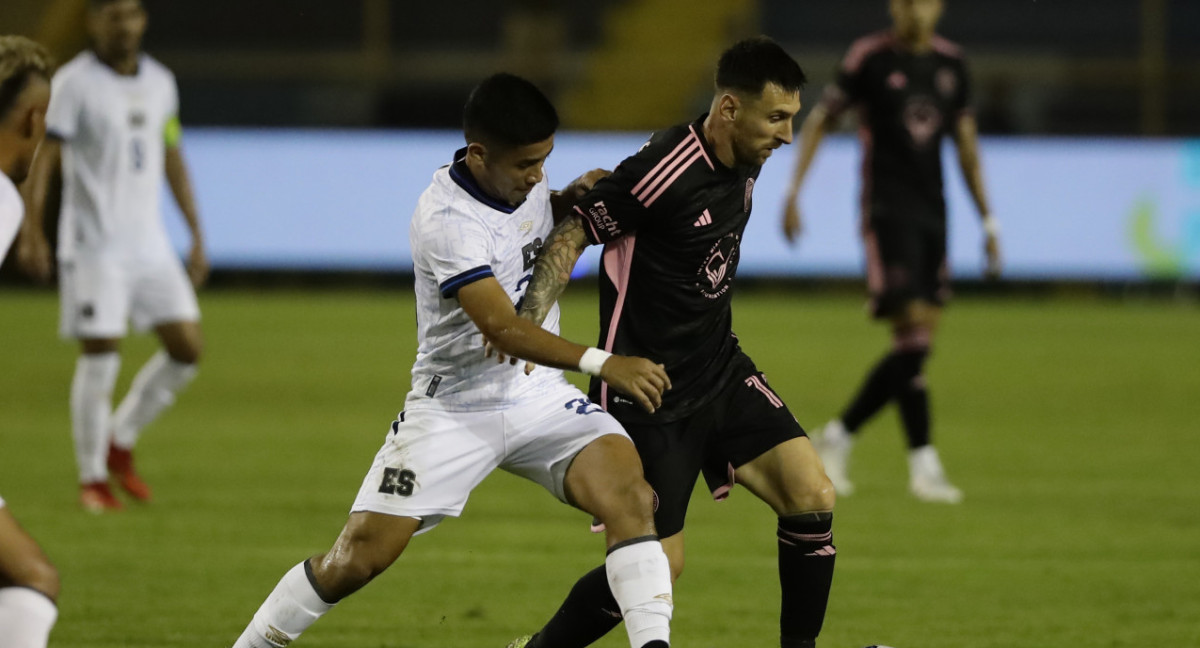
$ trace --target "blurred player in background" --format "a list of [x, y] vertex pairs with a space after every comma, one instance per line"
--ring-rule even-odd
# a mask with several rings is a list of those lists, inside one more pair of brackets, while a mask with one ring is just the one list
[[989, 210], [979, 159], [976, 122], [970, 110], [967, 72], [960, 48], [933, 33], [944, 9], [942, 0], [890, 0], [894, 28], [855, 41], [843, 61], [836, 82], [826, 89], [822, 103], [814, 108], [803, 124], [797, 164], [786, 205], [782, 226], [789, 241], [794, 241], [802, 229], [797, 197], [803, 181], [825, 133], [836, 127], [839, 115], [848, 107], [858, 107], [863, 150], [862, 227], [873, 316], [891, 321], [893, 348], [879, 361], [840, 418], [827, 423], [817, 443], [824, 465], [839, 494], [851, 494], [854, 487], [847, 474], [853, 438], [861, 426], [891, 400], [898, 404], [909, 447], [910, 491], [921, 500], [956, 503], [963, 493], [948, 481], [930, 437], [930, 406], [923, 370], [949, 289], [946, 255], [946, 216], [940, 148], [943, 135], [952, 135], [967, 184], [982, 219], [989, 276], [998, 274], [1000, 267], [998, 227]]
[[[659, 502], [655, 520], [676, 578], [684, 562], [684, 522], [691, 494], [701, 473], [718, 500], [739, 482], [778, 513], [778, 565], [781, 590], [781, 643], [784, 648], [813, 647], [824, 618], [835, 562], [832, 529], [834, 491], [805, 432], [741, 347], [732, 330], [732, 298], [742, 236], [750, 215], [754, 183], [771, 151], [792, 141], [792, 119], [800, 109], [800, 91], [806, 78], [799, 65], [772, 40], [757, 37], [734, 44], [719, 60], [710, 112], [692, 122], [663, 130], [580, 200], [573, 215], [555, 228], [537, 265], [522, 314], [540, 322], [564, 288], [581, 253], [589, 245], [604, 244], [600, 283], [601, 345], [608, 351], [648, 357], [664, 363], [674, 386], [652, 416], [613, 391], [603, 376], [592, 380], [590, 396], [621, 422], [635, 443]], [[538, 634], [514, 641], [515, 648], [574, 648], [588, 645], [620, 623], [618, 609], [600, 568], [577, 582], [559, 611]]]
[[[559, 117], [550, 102], [531, 82], [503, 73], [486, 79], [472, 91], [464, 111], [464, 134], [468, 145], [455, 153], [451, 164], [438, 170], [418, 202], [410, 227], [417, 303], [418, 357], [412, 369], [412, 391], [364, 480], [346, 524], [331, 550], [298, 564], [283, 577], [235, 644], [237, 648], [285, 647], [338, 602], [370, 581], [399, 558], [413, 535], [433, 529], [442, 519], [460, 515], [471, 491], [497, 467], [540, 484], [561, 500], [596, 515], [607, 525], [606, 587], [611, 585], [626, 621], [631, 648], [667, 648], [672, 610], [670, 568], [653, 526], [653, 491], [643, 478], [636, 450], [617, 422], [563, 379], [562, 368], [601, 376], [647, 411], [658, 409], [670, 384], [663, 367], [645, 359], [610, 354], [557, 337], [559, 308], [552, 306], [544, 328], [518, 316], [514, 304], [522, 300], [535, 260], [552, 226], [600, 173], [585, 175], [560, 192], [551, 192], [542, 168], [553, 147]], [[527, 375], [504, 356], [551, 366]], [[485, 356], [485, 338], [500, 355], [500, 363]]]
[[[0, 35], [0, 261], [5, 256], [22, 220], [24, 205], [15, 185], [25, 179], [36, 150], [45, 133], [45, 118], [50, 98], [52, 65], [49, 55], [41, 46], [23, 37]], [[44, 648], [57, 616], [56, 600], [59, 590], [58, 573], [32, 537], [22, 529], [0, 496], [0, 648]]]
[[[53, 98], [47, 118], [48, 137], [36, 159], [28, 187], [29, 213], [18, 252], [22, 268], [38, 280], [47, 281], [54, 272], [43, 225], [48, 186], [62, 163], [63, 191], [58, 257], [61, 270], [61, 335], [80, 340], [82, 350], [71, 387], [70, 408], [81, 485], [80, 502], [87, 511], [98, 512], [123, 507], [108, 487], [109, 470], [128, 493], [142, 502], [151, 499], [151, 490], [134, 470], [132, 451], [142, 429], [171, 404], [196, 373], [202, 345], [198, 305], [193, 287], [205, 282], [208, 268], [196, 207], [182, 152], [177, 88], [172, 72], [139, 49], [148, 20], [140, 0], [89, 0], [88, 29], [94, 46], [63, 66], [53, 79]], [[120, 366], [119, 346], [131, 318], [137, 329], [154, 328], [163, 346], [139, 371], [120, 406], [112, 412], [112, 392]], [[171, 245], [160, 214], [160, 186], [164, 172], [193, 239], [186, 272]]]

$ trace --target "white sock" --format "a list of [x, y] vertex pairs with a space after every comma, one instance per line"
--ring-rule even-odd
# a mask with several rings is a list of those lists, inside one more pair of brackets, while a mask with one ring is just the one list
[[606, 572], [611, 590], [620, 607], [632, 648], [640, 648], [654, 639], [669, 642], [669, 624], [673, 611], [672, 588], [669, 562], [659, 542], [651, 536], [645, 540], [636, 539], [630, 544], [611, 550], [606, 559]]
[[57, 618], [57, 609], [53, 601], [40, 592], [25, 587], [7, 587], [0, 590], [0, 648], [45, 648], [52, 628]]
[[321, 599], [308, 579], [305, 560], [287, 572], [273, 591], [262, 604], [245, 630], [234, 645], [234, 648], [283, 648], [334, 606]]
[[95, 354], [84, 354], [79, 357], [71, 387], [70, 404], [74, 442], [81, 484], [107, 480], [106, 458], [108, 449], [112, 391], [120, 368], [120, 357], [116, 352]]
[[178, 362], [170, 358], [166, 352], [160, 350], [148, 360], [135, 377], [127, 394], [118, 407], [113, 418], [113, 441], [119, 448], [132, 449], [136, 443], [141, 431], [175, 401], [175, 396], [192, 381], [198, 370], [197, 365]]
[[926, 445], [909, 451], [910, 477], [915, 479], [919, 477], [937, 480], [944, 479], [944, 471], [936, 448], [932, 445]]

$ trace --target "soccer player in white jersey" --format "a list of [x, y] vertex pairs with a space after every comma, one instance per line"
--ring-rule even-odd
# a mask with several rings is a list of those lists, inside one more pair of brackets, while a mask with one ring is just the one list
[[[0, 261], [4, 257], [23, 218], [23, 203], [14, 183], [24, 181], [37, 147], [45, 132], [45, 117], [50, 97], [50, 78], [52, 65], [48, 54], [41, 46], [25, 38], [16, 36], [0, 36]], [[0, 648], [45, 648], [49, 634], [57, 617], [56, 599], [59, 589], [58, 573], [32, 537], [23, 530], [0, 496]]]
[[[417, 305], [418, 350], [409, 394], [363, 482], [348, 520], [332, 548], [295, 566], [280, 580], [236, 643], [235, 648], [285, 647], [338, 601], [360, 588], [398, 559], [413, 535], [429, 531], [445, 518], [459, 516], [472, 489], [497, 467], [534, 481], [562, 500], [598, 517], [607, 527], [606, 577], [622, 612], [632, 648], [668, 648], [672, 601], [669, 567], [653, 524], [654, 493], [644, 479], [636, 449], [615, 420], [564, 379], [561, 369], [571, 369], [601, 376], [652, 413], [671, 384], [663, 368], [643, 358], [612, 355], [558, 338], [558, 308], [555, 304], [542, 327], [518, 316], [516, 309], [548, 232], [600, 173], [584, 175], [561, 192], [550, 191], [542, 167], [553, 147], [558, 118], [553, 106], [534, 85], [514, 75], [497, 74], [474, 88], [463, 111], [466, 147], [456, 152], [451, 164], [440, 168], [419, 200], [410, 225]], [[531, 371], [486, 357], [485, 338], [500, 355], [542, 365]]]
[[[22, 267], [38, 280], [49, 280], [53, 269], [42, 225], [47, 189], [62, 160], [63, 194], [58, 250], [61, 290], [61, 335], [80, 340], [82, 349], [71, 388], [70, 409], [81, 487], [80, 504], [94, 513], [123, 507], [108, 487], [109, 471], [130, 495], [145, 502], [151, 498], [151, 491], [134, 470], [132, 451], [142, 429], [174, 402], [177, 394], [194, 378], [201, 352], [199, 311], [193, 285], [202, 285], [208, 270], [196, 208], [181, 148], [177, 89], [172, 72], [140, 50], [147, 19], [140, 0], [90, 0], [88, 27], [94, 46], [63, 66], [53, 78], [53, 97], [47, 117], [48, 137], [35, 161], [28, 189], [29, 212], [18, 253]], [[120, 366], [119, 345], [130, 319], [138, 330], [153, 327], [164, 347], [141, 368], [120, 405], [113, 412], [112, 391]], [[160, 188], [164, 174], [191, 231], [192, 245], [186, 273], [170, 244], [160, 213]]]

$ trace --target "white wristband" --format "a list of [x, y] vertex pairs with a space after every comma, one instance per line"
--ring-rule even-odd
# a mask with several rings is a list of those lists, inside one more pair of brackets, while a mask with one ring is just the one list
[[579, 370], [585, 374], [598, 376], [604, 363], [613, 355], [598, 348], [592, 347], [586, 350], [579, 361]]
[[998, 223], [994, 218], [990, 216], [982, 219], [982, 229], [988, 236], [997, 237], [1000, 232], [1000, 227]]

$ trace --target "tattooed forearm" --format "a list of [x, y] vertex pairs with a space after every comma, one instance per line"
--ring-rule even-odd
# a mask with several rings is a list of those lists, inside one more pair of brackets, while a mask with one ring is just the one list
[[569, 281], [571, 273], [582, 252], [588, 245], [583, 223], [578, 217], [566, 217], [552, 229], [535, 265], [533, 276], [526, 290], [522, 305], [521, 316], [541, 324]]

